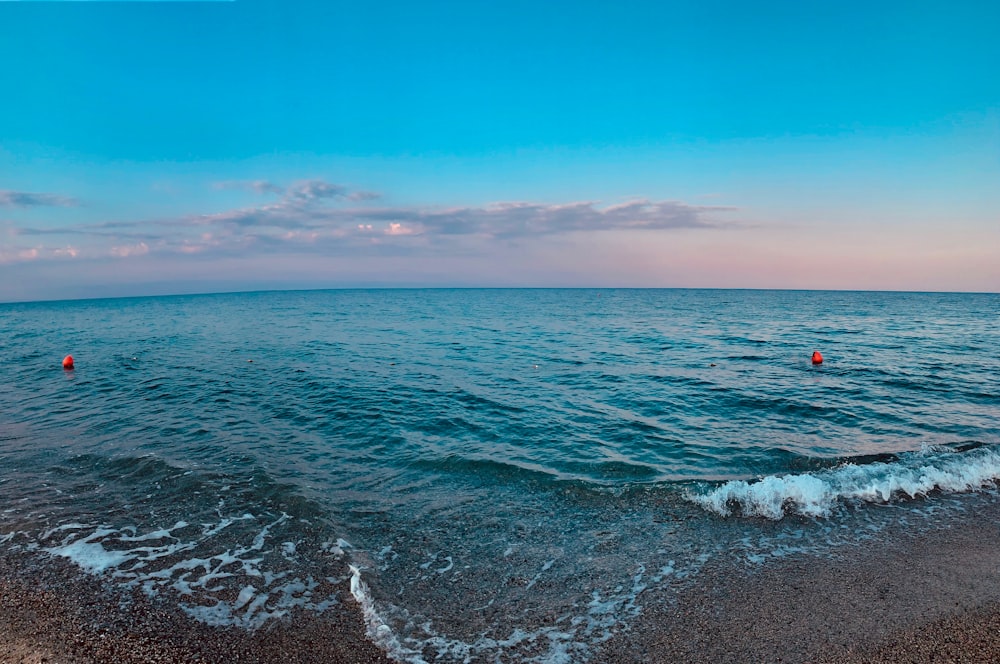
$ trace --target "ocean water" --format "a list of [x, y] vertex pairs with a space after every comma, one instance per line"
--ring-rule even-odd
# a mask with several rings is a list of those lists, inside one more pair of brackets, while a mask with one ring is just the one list
[[[349, 591], [364, 610], [369, 638], [403, 661], [584, 661], [639, 614], [649, 593], [694, 584], [706, 563], [747, 567], [802, 553], [833, 555], [843, 547], [869, 546], [889, 524], [935, 527], [995, 490], [1000, 471], [1000, 299], [999, 295], [695, 290], [359, 290], [208, 295], [0, 305], [0, 546], [71, 560], [86, 571], [167, 599], [197, 620], [252, 629], [343, 604]], [[63, 372], [59, 361], [72, 352], [77, 369]], [[812, 350], [822, 351], [825, 363], [811, 365]]]

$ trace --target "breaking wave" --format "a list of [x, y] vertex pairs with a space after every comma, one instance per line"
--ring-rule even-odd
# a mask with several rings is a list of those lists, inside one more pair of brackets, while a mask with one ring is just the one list
[[830, 469], [800, 474], [773, 475], [754, 481], [729, 481], [705, 493], [690, 490], [685, 497], [707, 510], [723, 516], [739, 515], [777, 520], [790, 513], [817, 518], [829, 516], [838, 506], [851, 503], [883, 503], [922, 497], [934, 492], [957, 493], [993, 487], [1000, 478], [1000, 449], [985, 446], [961, 452], [938, 447], [901, 455], [893, 461], [863, 464], [847, 463]]

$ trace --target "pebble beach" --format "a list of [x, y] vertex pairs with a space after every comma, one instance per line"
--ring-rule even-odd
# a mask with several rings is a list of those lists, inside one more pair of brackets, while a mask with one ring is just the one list
[[[705, 569], [697, 583], [675, 597], [657, 597], [654, 590], [644, 599], [647, 607], [630, 628], [620, 631], [593, 658], [600, 662], [780, 662], [784, 663], [947, 662], [983, 663], [1000, 661], [1000, 509], [992, 504], [975, 516], [936, 532], [911, 535], [901, 532], [876, 549], [861, 547], [842, 552], [838, 559], [801, 557], [739, 575], [731, 569]], [[101, 578], [82, 573], [75, 565], [35, 554], [4, 552], [0, 561], [0, 663], [67, 663], [233, 662], [372, 663], [392, 661], [366, 637], [361, 612], [349, 597], [342, 606], [319, 615], [301, 614], [252, 632], [236, 628], [212, 627], [192, 620], [167, 603], [133, 592], [110, 590]]]

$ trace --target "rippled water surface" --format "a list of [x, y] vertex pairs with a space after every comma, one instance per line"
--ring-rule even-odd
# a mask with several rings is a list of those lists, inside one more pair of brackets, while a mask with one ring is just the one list
[[[888, 520], [946, 518], [968, 492], [992, 487], [1000, 472], [1000, 340], [998, 295], [666, 290], [375, 290], [265, 293], [0, 305], [0, 544], [44, 551], [152, 593], [167, 593], [197, 619], [256, 628], [297, 608], [320, 612], [339, 602], [348, 580], [366, 609], [372, 637], [401, 659], [582, 659], [641, 609], [644, 590], [689, 582], [707, 560], [726, 555], [744, 564], [863, 541]], [[59, 367], [66, 352], [77, 359], [74, 372]], [[812, 350], [821, 350], [826, 362], [812, 366]]]

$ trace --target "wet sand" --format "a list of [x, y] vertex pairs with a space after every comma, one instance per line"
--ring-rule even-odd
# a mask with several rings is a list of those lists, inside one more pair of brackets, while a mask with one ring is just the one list
[[654, 591], [642, 594], [644, 610], [628, 631], [611, 640], [596, 657], [597, 661], [622, 662], [824, 662], [828, 663], [895, 662], [1000, 662], [1000, 512], [995, 505], [984, 505], [984, 510], [928, 532], [908, 533], [900, 528], [887, 539], [840, 550], [836, 558], [798, 556], [739, 572], [709, 567], [702, 572], [696, 584], [672, 598]]
[[[593, 662], [636, 662], [808, 662], [841, 663], [882, 662], [1000, 662], [1000, 509], [991, 503], [974, 515], [952, 521], [949, 526], [918, 533], [896, 532], [886, 540], [842, 549], [834, 559], [803, 556], [740, 570], [706, 567], [692, 585], [678, 594], [649, 590], [640, 597], [645, 611], [623, 632], [594, 652]], [[368, 663], [389, 661], [364, 635], [360, 614], [346, 586], [342, 592], [344, 604], [319, 616], [304, 613], [251, 634], [236, 628], [211, 628], [191, 620], [166, 603], [135, 592], [109, 591], [99, 578], [85, 575], [67, 561], [6, 550], [0, 554], [0, 662], [281, 662]]]
[[306, 613], [295, 615], [291, 621], [278, 621], [252, 634], [237, 628], [213, 628], [192, 620], [166, 603], [138, 592], [110, 591], [100, 578], [86, 575], [72, 564], [61, 559], [1, 551], [0, 556], [0, 663], [91, 663], [142, 664], [162, 662], [248, 663], [335, 663], [378, 664], [389, 661], [381, 651], [365, 638], [361, 616], [346, 585], [343, 590], [344, 604], [318, 616]]

